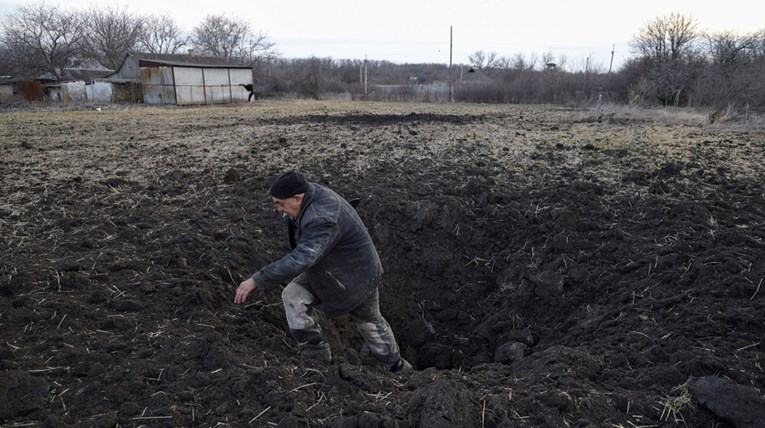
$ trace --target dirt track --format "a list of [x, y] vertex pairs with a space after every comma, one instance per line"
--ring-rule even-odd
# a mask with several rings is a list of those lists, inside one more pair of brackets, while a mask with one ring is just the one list
[[[11, 426], [216, 426], [509, 427], [764, 426], [765, 292], [765, 133], [732, 125], [707, 125], [702, 116], [626, 110], [598, 117], [591, 111], [518, 106], [418, 105], [314, 102], [178, 109], [141, 108], [93, 110], [0, 112], [0, 424]], [[360, 213], [371, 231], [386, 270], [381, 306], [417, 372], [401, 375], [383, 373], [360, 352], [359, 338], [347, 321], [324, 322], [337, 360], [327, 368], [302, 364], [283, 316], [279, 293], [257, 296], [244, 308], [233, 305], [235, 283], [288, 251], [284, 230], [266, 195], [269, 180], [286, 168], [298, 168], [350, 198], [361, 198]], [[748, 404], [742, 414], [708, 404], [694, 379], [722, 379]]]

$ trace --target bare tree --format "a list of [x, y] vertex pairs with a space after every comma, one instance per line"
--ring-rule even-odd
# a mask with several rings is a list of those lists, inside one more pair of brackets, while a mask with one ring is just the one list
[[228, 18], [222, 15], [208, 15], [199, 26], [195, 27], [191, 39], [191, 43], [195, 49], [204, 54], [222, 57], [246, 64], [271, 59], [276, 56], [273, 45], [262, 32], [254, 33], [247, 21]]
[[4, 76], [7, 75], [14, 75], [14, 64], [12, 64], [8, 61], [11, 57], [10, 50], [5, 42], [4, 37], [2, 33], [0, 33], [0, 58], [3, 58], [5, 60], [0, 61], [0, 75]]
[[148, 16], [143, 19], [143, 28], [139, 37], [139, 44], [142, 50], [149, 53], [158, 54], [174, 54], [181, 53], [182, 49], [188, 45], [188, 39], [172, 18], [166, 15]]
[[752, 52], [753, 58], [753, 67], [758, 70], [756, 81], [752, 88], [752, 93], [759, 101], [758, 105], [761, 111], [765, 111], [765, 82], [763, 82], [762, 76], [765, 75], [765, 29], [755, 32]]
[[87, 13], [87, 31], [85, 39], [84, 54], [89, 58], [94, 60], [104, 67], [109, 69], [116, 70], [125, 56], [136, 48], [141, 34], [143, 25], [142, 18], [132, 14], [125, 8], [110, 7], [102, 9], [94, 9]]
[[707, 51], [710, 61], [699, 84], [704, 91], [702, 101], [720, 108], [736, 104], [763, 105], [761, 88], [762, 62], [757, 60], [756, 50], [758, 37], [756, 33], [744, 35], [729, 31], [707, 34]]
[[328, 70], [332, 65], [332, 61], [327, 58], [320, 58], [313, 56], [306, 61], [303, 78], [301, 80], [303, 83], [301, 92], [306, 95], [318, 100], [324, 91], [326, 76]]
[[273, 43], [269, 41], [267, 35], [261, 32], [250, 34], [247, 36], [239, 51], [238, 59], [245, 64], [263, 64], [272, 61], [278, 57], [278, 54]]
[[765, 60], [765, 29], [756, 32], [753, 36], [753, 47], [752, 51], [755, 58], [760, 61]]
[[511, 68], [512, 60], [510, 57], [505, 56], [501, 56], [496, 59], [493, 63], [495, 68], [502, 70], [506, 70]]
[[469, 63], [474, 70], [480, 70], [484, 76], [496, 76], [500, 70], [507, 68], [508, 62], [505, 58], [499, 56], [496, 51], [487, 52], [480, 50], [468, 56]]
[[77, 65], [82, 59], [82, 48], [85, 34], [85, 25], [77, 13], [62, 10], [57, 6], [42, 2], [19, 7], [6, 16], [2, 24], [2, 38], [7, 51], [7, 60], [18, 75], [38, 76], [47, 72], [58, 78], [62, 76], [65, 68]]
[[509, 62], [510, 68], [519, 71], [530, 71], [535, 69], [538, 62], [538, 58], [537, 54], [533, 53], [527, 58], [525, 54], [521, 53], [517, 53]]
[[693, 53], [695, 48], [694, 44], [700, 36], [697, 23], [695, 19], [675, 13], [666, 16], [657, 18], [647, 23], [638, 33], [631, 45], [639, 55], [650, 59], [665, 60], [678, 60]]
[[700, 38], [698, 25], [694, 19], [674, 13], [667, 16], [657, 18], [644, 26], [635, 37], [632, 42], [632, 47], [640, 57], [634, 64], [641, 70], [644, 78], [652, 85], [654, 94], [664, 105], [673, 104], [677, 106], [694, 85], [695, 81], [699, 76], [703, 62], [698, 53], [697, 43]]
[[488, 54], [482, 50], [478, 50], [468, 56], [468, 60], [470, 65], [475, 69], [483, 69], [486, 65], [488, 61], [487, 60]]
[[753, 54], [757, 38], [755, 34], [747, 35], [740, 35], [731, 31], [725, 31], [707, 35], [708, 51], [713, 64], [724, 66], [739, 64], [750, 60]]

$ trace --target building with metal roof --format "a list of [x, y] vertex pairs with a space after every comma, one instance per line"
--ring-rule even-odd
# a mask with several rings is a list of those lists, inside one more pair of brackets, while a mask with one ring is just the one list
[[103, 79], [115, 83], [140, 84], [143, 102], [147, 104], [193, 105], [204, 104], [217, 104], [247, 101], [250, 93], [243, 85], [252, 85], [253, 81], [251, 66], [232, 64], [224, 58], [192, 55], [129, 53], [117, 70]]

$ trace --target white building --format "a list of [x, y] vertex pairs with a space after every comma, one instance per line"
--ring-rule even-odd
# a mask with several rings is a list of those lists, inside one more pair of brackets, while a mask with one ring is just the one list
[[250, 93], [244, 86], [253, 84], [252, 70], [251, 66], [230, 64], [225, 58], [188, 55], [131, 53], [127, 55], [118, 70], [103, 79], [118, 84], [140, 84], [142, 101], [147, 104], [173, 104], [177, 105], [216, 104], [247, 101]]

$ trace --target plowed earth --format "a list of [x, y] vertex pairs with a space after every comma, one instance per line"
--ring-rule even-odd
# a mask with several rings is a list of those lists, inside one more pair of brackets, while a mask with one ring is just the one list
[[[73, 111], [51, 109], [0, 112], [0, 362], [0, 423], [10, 426], [122, 426], [599, 427], [676, 426], [701, 427], [763, 426], [756, 406], [735, 417], [704, 404], [689, 386], [689, 379], [715, 377], [752, 392], [754, 402], [762, 398], [765, 330], [765, 138], [762, 132], [732, 124], [708, 125], [703, 117], [676, 112], [624, 110], [607, 114], [551, 107], [259, 102], [239, 106], [195, 108], [105, 108]], [[289, 251], [285, 231], [266, 194], [271, 178], [291, 167], [361, 203], [358, 209], [378, 247], [386, 271], [380, 305], [416, 372], [386, 374], [361, 352], [361, 341], [348, 320], [322, 320], [336, 360], [326, 367], [301, 361], [289, 333], [278, 293], [253, 295], [245, 307], [233, 305], [235, 287], [243, 278]]]

